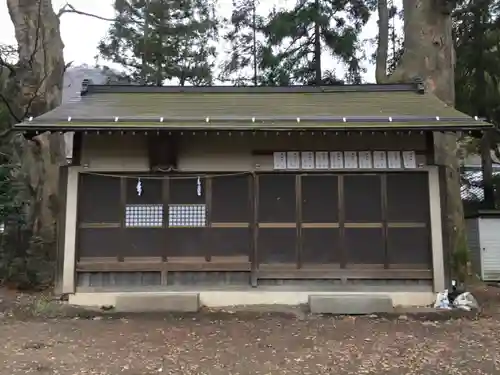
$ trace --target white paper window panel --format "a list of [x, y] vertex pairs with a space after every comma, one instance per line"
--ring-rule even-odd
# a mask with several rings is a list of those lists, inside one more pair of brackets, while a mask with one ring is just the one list
[[206, 227], [206, 204], [169, 204], [168, 227]]
[[315, 167], [315, 163], [314, 152], [306, 151], [302, 152], [301, 153], [301, 165], [302, 169], [314, 169]]
[[131, 227], [141, 228], [162, 227], [163, 225], [163, 205], [159, 204], [130, 204], [126, 205], [125, 212], [125, 227]]
[[325, 151], [320, 151], [315, 153], [315, 168], [318, 169], [329, 169], [330, 167], [329, 152]]
[[286, 153], [286, 159], [287, 169], [300, 169], [300, 152], [296, 151], [290, 151]]

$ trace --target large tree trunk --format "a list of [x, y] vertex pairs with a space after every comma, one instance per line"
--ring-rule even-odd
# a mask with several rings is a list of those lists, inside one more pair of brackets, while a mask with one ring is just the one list
[[15, 29], [15, 35], [18, 45], [19, 59], [16, 74], [11, 84], [17, 86], [20, 95], [14, 99], [19, 111], [19, 118], [24, 115], [37, 116], [57, 107], [61, 102], [62, 94], [62, 82], [65, 67], [63, 53], [64, 46], [60, 35], [59, 20], [53, 9], [51, 0], [7, 0], [9, 13]]
[[[15, 36], [18, 44], [19, 60], [15, 67], [15, 73], [9, 80], [6, 87], [11, 101], [10, 105], [16, 121], [21, 121], [28, 117], [35, 117], [53, 109], [61, 103], [63, 77], [65, 66], [63, 55], [64, 46], [60, 35], [59, 20], [53, 9], [51, 0], [7, 0], [8, 9], [15, 29]], [[33, 235], [51, 247], [54, 241], [56, 217], [58, 206], [57, 194], [59, 165], [64, 158], [64, 142], [61, 134], [44, 134], [25, 142], [23, 149], [22, 162], [23, 168], [27, 175], [31, 195], [29, 224], [32, 225]], [[45, 254], [50, 249], [44, 248]]]
[[[404, 22], [404, 53], [396, 69], [392, 75], [383, 80], [390, 82], [411, 82], [417, 77], [423, 79], [427, 92], [434, 94], [448, 105], [454, 106], [455, 95], [454, 86], [454, 50], [452, 36], [452, 22], [450, 12], [446, 7], [445, 0], [403, 0]], [[464, 247], [465, 235], [465, 227], [462, 202], [460, 192], [460, 182], [459, 163], [457, 155], [458, 144], [456, 135], [434, 132], [435, 162], [444, 167], [445, 193], [446, 200], [441, 207], [445, 210], [446, 239], [444, 239], [452, 252], [458, 251]], [[385, 68], [385, 62], [377, 61], [379, 69]], [[383, 36], [388, 34], [383, 30], [384, 25], [378, 25], [382, 28]], [[381, 59], [385, 55], [382, 50]]]

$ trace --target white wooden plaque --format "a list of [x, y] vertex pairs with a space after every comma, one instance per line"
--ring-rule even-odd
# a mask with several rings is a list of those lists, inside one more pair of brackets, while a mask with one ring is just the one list
[[358, 154], [359, 164], [359, 168], [366, 169], [371, 169], [373, 168], [372, 159], [372, 153], [369, 151], [359, 151]]
[[387, 154], [388, 164], [388, 168], [402, 168], [401, 161], [401, 153], [398, 151], [388, 151]]
[[373, 154], [373, 167], [377, 169], [386, 169], [387, 167], [387, 153], [384, 151], [374, 151]]
[[300, 153], [296, 151], [292, 151], [287, 153], [286, 155], [287, 169], [300, 169]]
[[301, 152], [301, 165], [302, 169], [314, 169], [315, 167], [314, 152], [306, 151], [305, 152]]
[[274, 163], [274, 169], [281, 170], [283, 170], [287, 168], [286, 156], [286, 152], [275, 152], [273, 153]]
[[334, 169], [343, 169], [344, 167], [344, 157], [343, 152], [339, 151], [333, 151], [335, 152], [330, 152], [330, 158], [331, 168]]
[[344, 167], [347, 169], [354, 169], [358, 168], [358, 157], [357, 152], [353, 151], [345, 151], [344, 154]]
[[416, 155], [415, 151], [404, 151], [402, 152], [403, 164], [404, 168], [408, 168], [412, 169], [417, 167], [416, 160]]
[[315, 165], [316, 169], [329, 169], [330, 165], [329, 156], [328, 152], [324, 151], [319, 151], [321, 152], [316, 152], [315, 159]]

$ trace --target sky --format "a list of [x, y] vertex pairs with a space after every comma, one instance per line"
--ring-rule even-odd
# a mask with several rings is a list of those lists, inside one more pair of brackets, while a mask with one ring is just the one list
[[[109, 26], [109, 22], [70, 13], [61, 16], [61, 35], [65, 45], [64, 54], [66, 62], [73, 62], [73, 66], [85, 64], [94, 66], [97, 53], [97, 44], [105, 35]], [[69, 3], [78, 10], [106, 17], [112, 18], [114, 14], [112, 6], [113, 0], [70, 0]], [[7, 9], [6, 0], [0, 0], [0, 43], [9, 44], [15, 44], [14, 30]], [[377, 33], [377, 19], [373, 15], [360, 36], [364, 39], [373, 38]], [[325, 56], [322, 62], [325, 70], [335, 70], [340, 78], [344, 71], [330, 56]], [[262, 6], [263, 10], [274, 5], [282, 6], [293, 5], [296, 0], [265, 0], [266, 6]], [[231, 6], [232, 0], [219, 0], [220, 13], [225, 16], [229, 16], [231, 12]], [[374, 66], [367, 61], [362, 65], [368, 70], [364, 75], [365, 82], [374, 82]], [[57, 11], [66, 4], [68, 0], [52, 0], [53, 7]], [[373, 48], [366, 51], [367, 56], [371, 55]], [[99, 60], [101, 64], [111, 65]]]

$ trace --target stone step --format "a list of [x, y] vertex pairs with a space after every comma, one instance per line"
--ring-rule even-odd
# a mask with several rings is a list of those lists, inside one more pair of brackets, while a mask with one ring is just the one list
[[197, 312], [200, 307], [200, 299], [198, 293], [170, 293], [166, 294], [146, 295], [126, 295], [126, 294], [116, 297], [116, 301], [115, 310], [119, 312]]
[[320, 295], [309, 295], [309, 306], [312, 313], [344, 315], [358, 315], [378, 313], [388, 313], [394, 310], [392, 298], [388, 295], [376, 295], [367, 293], [357, 294], [350, 294], [338, 293], [340, 294]]

